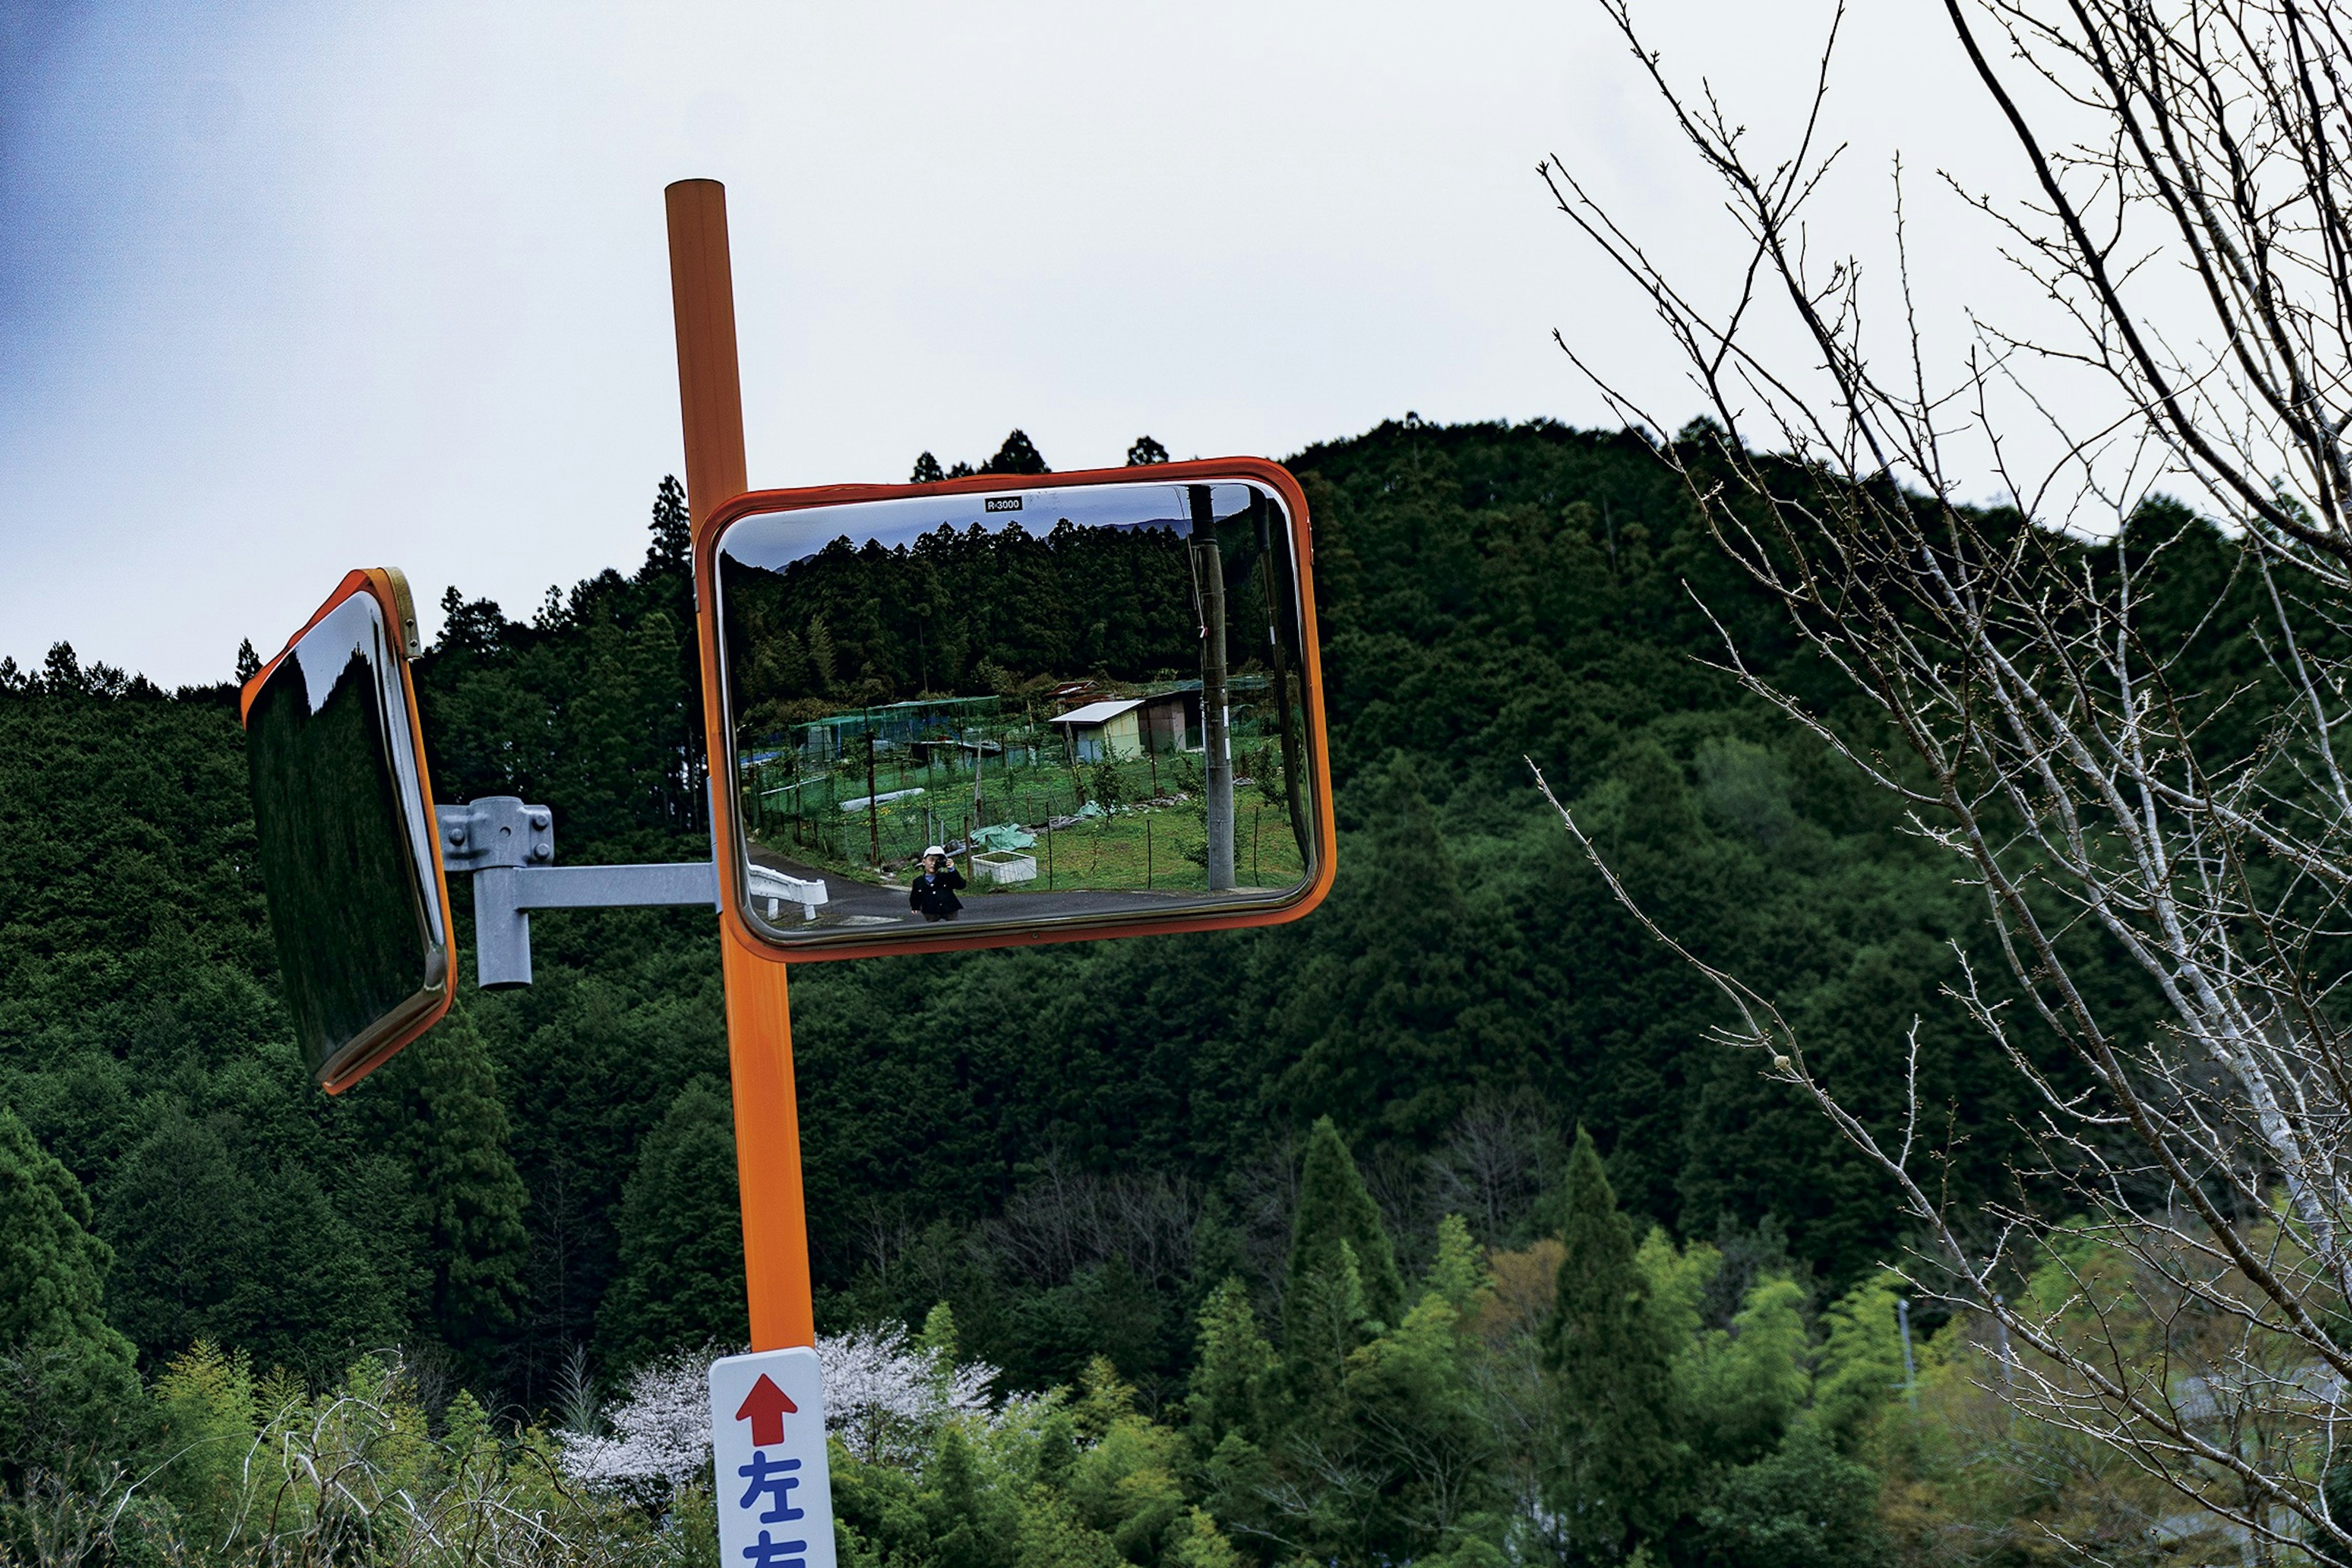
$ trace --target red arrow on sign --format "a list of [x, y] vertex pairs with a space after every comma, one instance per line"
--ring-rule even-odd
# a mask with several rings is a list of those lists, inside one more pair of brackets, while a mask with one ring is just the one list
[[754, 1447], [778, 1446], [784, 1441], [784, 1415], [797, 1413], [797, 1405], [766, 1374], [761, 1373], [735, 1414], [735, 1420], [751, 1420]]

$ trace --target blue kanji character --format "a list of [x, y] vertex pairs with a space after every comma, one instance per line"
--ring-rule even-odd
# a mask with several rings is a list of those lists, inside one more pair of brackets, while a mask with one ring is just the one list
[[751, 1564], [751, 1568], [806, 1568], [804, 1555], [808, 1546], [804, 1540], [772, 1541], [768, 1531], [762, 1529], [754, 1543], [743, 1549], [742, 1554]]
[[749, 1509], [763, 1492], [773, 1492], [775, 1508], [759, 1516], [763, 1522], [781, 1522], [803, 1518], [805, 1510], [790, 1506], [788, 1491], [802, 1483], [795, 1474], [803, 1464], [799, 1458], [769, 1459], [762, 1450], [754, 1449], [751, 1464], [739, 1468], [739, 1475], [749, 1479], [751, 1484], [737, 1506]]

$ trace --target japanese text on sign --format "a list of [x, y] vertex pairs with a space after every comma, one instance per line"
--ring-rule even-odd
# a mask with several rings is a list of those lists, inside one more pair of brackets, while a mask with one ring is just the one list
[[711, 1366], [709, 1377], [716, 1489], [722, 1568], [835, 1568], [821, 1373], [814, 1350], [796, 1348], [721, 1359]]

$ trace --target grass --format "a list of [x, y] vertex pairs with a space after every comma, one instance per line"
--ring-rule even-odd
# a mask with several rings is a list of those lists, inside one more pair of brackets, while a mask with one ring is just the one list
[[[1198, 799], [1200, 762], [1197, 756], [1129, 760], [1108, 767], [1052, 763], [982, 768], [978, 812], [981, 824], [1017, 823], [1037, 835], [1038, 879], [1003, 889], [982, 883], [973, 890], [1011, 894], [1079, 889], [1206, 890], [1206, 872], [1201, 862], [1206, 825]], [[875, 794], [920, 787], [923, 795], [866, 810], [841, 811], [838, 803], [867, 795], [864, 768], [809, 776], [789, 784], [763, 781], [758, 805], [746, 802], [753, 842], [829, 873], [870, 884], [904, 885], [926, 845], [960, 841], [973, 824], [973, 777], [968, 769], [901, 765], [887, 759], [875, 770]], [[1303, 864], [1284, 808], [1255, 786], [1236, 783], [1235, 874], [1243, 887], [1288, 887], [1304, 878]], [[1113, 795], [1135, 803], [1151, 798], [1155, 783], [1164, 801], [1188, 784], [1195, 799], [1168, 805], [1120, 806], [1110, 815], [1046, 832], [1048, 819], [1073, 815], [1084, 800]], [[877, 837], [883, 864], [900, 868], [897, 876], [877, 876], [868, 860]]]
[[[1203, 853], [1206, 824], [1192, 805], [1178, 806], [1128, 810], [1051, 834], [1052, 884], [1048, 883], [1048, 847], [1045, 834], [1029, 852], [1039, 859], [1039, 879], [1006, 889], [1013, 893], [1084, 889], [1107, 889], [1207, 890], [1206, 868], [1190, 857]], [[1304, 878], [1303, 865], [1285, 812], [1269, 805], [1254, 790], [1236, 790], [1235, 880], [1244, 888], [1291, 886]]]

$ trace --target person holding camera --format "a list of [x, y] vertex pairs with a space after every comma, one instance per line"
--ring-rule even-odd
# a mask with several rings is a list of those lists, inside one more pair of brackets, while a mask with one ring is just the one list
[[962, 906], [955, 892], [966, 886], [966, 881], [943, 847], [935, 845], [926, 848], [922, 858], [923, 870], [917, 876], [910, 890], [909, 908], [921, 913], [928, 921], [954, 921]]

